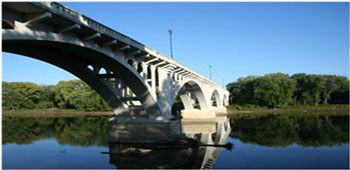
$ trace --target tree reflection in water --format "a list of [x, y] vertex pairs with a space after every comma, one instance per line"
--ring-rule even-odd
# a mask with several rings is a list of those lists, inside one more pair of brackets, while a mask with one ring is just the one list
[[270, 114], [238, 114], [230, 116], [230, 122], [232, 129], [229, 137], [239, 139], [245, 143], [249, 143], [275, 147], [280, 146], [287, 146], [293, 144], [297, 144], [303, 146], [313, 146], [311, 147], [329, 146], [345, 144], [349, 142], [349, 115], [345, 114], [340, 115], [323, 113], [321, 114], [297, 113], [289, 114], [276, 114], [278, 115]]
[[9, 117], [3, 116], [2, 121], [2, 140], [3, 144], [11, 143], [20, 144], [30, 144], [38, 140], [48, 138], [53, 138], [57, 140], [59, 144], [66, 144], [86, 147], [91, 146], [108, 146], [108, 121], [109, 117], [85, 117], [63, 118], [54, 118], [32, 117]]

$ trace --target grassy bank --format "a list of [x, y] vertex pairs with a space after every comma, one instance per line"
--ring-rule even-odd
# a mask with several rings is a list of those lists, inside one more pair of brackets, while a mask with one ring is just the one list
[[[279, 108], [270, 109], [270, 108], [252, 105], [228, 105], [227, 108], [228, 114], [245, 113], [290, 113], [294, 112], [303, 113], [326, 112], [332, 112], [336, 113], [349, 114], [349, 105], [329, 105], [307, 106], [303, 105], [291, 106], [287, 106]], [[32, 117], [66, 117], [87, 116], [113, 116], [113, 111], [84, 111], [73, 109], [61, 109], [53, 108], [51, 109], [35, 109], [17, 110], [3, 111], [1, 116]]]
[[2, 112], [2, 116], [6, 116], [27, 117], [67, 117], [86, 116], [113, 116], [114, 113], [111, 111], [85, 111], [70, 109], [60, 109], [55, 108], [51, 109], [36, 109], [18, 110], [4, 111]]
[[269, 108], [260, 106], [252, 105], [229, 105], [226, 110], [230, 113], [275, 113], [296, 112], [340, 112], [349, 113], [349, 105], [320, 105], [316, 106], [304, 105], [286, 106], [278, 108]]

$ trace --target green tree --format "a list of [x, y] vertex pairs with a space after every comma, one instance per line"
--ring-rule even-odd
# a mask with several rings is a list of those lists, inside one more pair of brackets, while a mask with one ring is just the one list
[[79, 80], [73, 80], [69, 81], [60, 81], [56, 86], [52, 87], [52, 91], [54, 95], [54, 98], [55, 102], [59, 108], [75, 109], [91, 111], [94, 110], [109, 110], [110, 108], [106, 102], [89, 86], [84, 82]]
[[30, 102], [37, 103], [39, 101], [41, 90], [42, 92], [42, 88], [39, 86], [33, 83], [29, 82], [13, 82], [15, 83], [11, 83], [13, 88], [24, 96], [24, 99], [28, 102], [32, 101]]
[[343, 76], [337, 76], [335, 82], [338, 86], [337, 90], [331, 93], [330, 101], [328, 101], [332, 104], [349, 104], [349, 83], [350, 83], [347, 77]]
[[13, 110], [25, 108], [26, 102], [23, 95], [19, 92], [17, 91], [13, 88], [11, 83], [3, 82], [2, 85], [2, 106], [3, 110]]
[[[297, 82], [296, 90], [294, 94], [294, 96], [298, 103], [307, 104], [312, 104], [317, 105], [321, 102], [324, 104], [328, 104], [330, 99], [332, 98], [331, 94], [338, 90], [340, 88], [339, 77], [334, 75], [317, 75], [313, 74], [307, 75], [303, 73], [299, 74], [296, 74], [291, 77]], [[345, 78], [345, 79], [347, 83], [347, 78]]]
[[89, 86], [85, 83], [79, 80], [74, 80], [70, 81], [63, 81], [59, 82], [56, 86], [40, 86], [33, 83], [25, 82], [17, 82], [11, 83], [3, 82], [2, 88], [3, 96], [2, 104], [4, 110], [27, 109], [31, 109], [36, 108], [41, 109], [52, 108], [57, 106], [63, 109], [76, 109], [89, 111], [96, 110], [102, 111], [106, 110], [110, 110], [110, 108], [106, 102]]
[[324, 91], [326, 83], [326, 78], [321, 75], [316, 75], [312, 74], [307, 76], [308, 90], [310, 96], [313, 96], [313, 101], [314, 105], [319, 105], [317, 104], [321, 101], [321, 97], [322, 91]]
[[41, 88], [39, 102], [34, 106], [39, 109], [53, 108], [55, 107], [54, 102], [54, 95], [51, 89], [54, 86], [51, 85], [47, 86], [41, 86], [42, 90]]
[[233, 103], [242, 104], [256, 104], [254, 96], [255, 82], [256, 84], [255, 80], [259, 77], [257, 76], [248, 76], [244, 78], [243, 77], [239, 78], [236, 82], [230, 83], [227, 86], [227, 88], [230, 93]]
[[310, 104], [314, 105], [331, 103], [332, 104], [349, 104], [349, 79], [344, 76], [326, 75], [322, 75], [299, 73], [290, 77], [286, 74], [278, 73], [270, 74], [262, 76], [253, 76], [241, 77], [236, 81], [228, 84], [227, 88], [230, 93], [230, 104], [249, 105], [256, 105], [272, 107], [276, 107], [291, 104]]
[[300, 103], [304, 104], [304, 105], [312, 102], [312, 97], [308, 91], [308, 84], [307, 75], [304, 73], [297, 73], [299, 74], [294, 74], [292, 77], [292, 79], [296, 81], [296, 88], [294, 92], [294, 99], [295, 103]]
[[277, 73], [273, 74], [268, 74], [258, 78], [256, 80], [254, 92], [254, 98], [257, 103], [255, 104], [264, 105], [270, 107], [276, 107], [285, 105], [289, 104], [292, 100], [293, 93], [295, 89], [295, 81], [290, 78], [287, 74]]
[[321, 103], [326, 104], [328, 104], [328, 102], [331, 96], [331, 92], [332, 93], [338, 89], [339, 87], [339, 86], [336, 81], [337, 81], [337, 76], [333, 75], [324, 75], [325, 81], [325, 85], [322, 92], [322, 98], [323, 102]]
[[[35, 103], [36, 105], [39, 101], [41, 92], [43, 88], [33, 83], [27, 82], [13, 82], [9, 83], [7, 82], [3, 82], [2, 88], [3, 96], [3, 105], [5, 110], [8, 109], [24, 109], [22, 108], [30, 109], [35, 108]], [[6, 107], [9, 106], [11, 107]]]

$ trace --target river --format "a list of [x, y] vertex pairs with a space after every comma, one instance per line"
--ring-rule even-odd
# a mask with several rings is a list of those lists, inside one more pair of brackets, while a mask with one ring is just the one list
[[53, 169], [68, 168], [91, 169], [140, 168], [144, 169], [159, 168], [177, 168], [196, 169], [200, 168], [227, 169], [263, 168], [304, 169], [314, 168], [321, 169], [349, 169], [349, 115], [330, 113], [284, 113], [282, 114], [236, 114], [228, 116], [222, 116], [210, 121], [182, 121], [182, 131], [186, 137], [195, 139], [205, 144], [225, 144], [229, 142], [233, 144], [232, 150], [220, 147], [203, 146], [192, 148], [171, 148], [167, 147], [159, 148], [143, 146], [138, 147], [120, 144], [108, 143], [108, 117], [85, 117], [81, 116], [70, 118], [18, 117], [3, 116], [2, 129], [2, 168], [7, 169], [32, 169]]

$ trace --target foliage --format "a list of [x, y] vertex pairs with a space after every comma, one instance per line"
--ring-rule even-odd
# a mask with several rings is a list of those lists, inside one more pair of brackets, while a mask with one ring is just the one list
[[79, 80], [73, 80], [69, 81], [60, 81], [56, 86], [52, 87], [52, 91], [54, 95], [54, 100], [58, 107], [61, 108], [75, 109], [91, 111], [94, 110], [108, 110], [109, 108], [106, 102], [89, 86], [85, 83]]
[[40, 92], [43, 91], [43, 87], [37, 85], [33, 83], [25, 82], [22, 83], [18, 82], [11, 83], [3, 82], [2, 89], [3, 94], [2, 99], [2, 105], [4, 110], [11, 110], [24, 108], [29, 109], [35, 108], [35, 104], [39, 102], [40, 96]]
[[295, 82], [291, 79], [290, 79], [288, 75], [279, 73], [275, 73], [277, 74], [269, 74], [262, 77], [257, 78], [256, 81], [256, 87], [254, 90], [254, 98], [258, 105], [266, 106], [271, 107], [276, 107], [285, 105], [289, 104], [292, 99], [293, 93], [295, 89]]
[[329, 75], [318, 75], [312, 74], [308, 75], [304, 74], [296, 74], [291, 77], [297, 82], [297, 89], [294, 94], [296, 103], [308, 104], [312, 104], [317, 105], [321, 103], [324, 104], [334, 103], [339, 104], [349, 104], [349, 100], [348, 97], [340, 97], [341, 95], [345, 96], [349, 96], [349, 82], [348, 78], [343, 76]]
[[3, 110], [33, 109], [41, 109], [54, 108], [56, 107], [64, 109], [75, 109], [89, 111], [100, 110], [98, 111], [110, 110], [110, 108], [106, 102], [90, 87], [85, 83], [79, 80], [73, 80], [69, 81], [60, 81], [57, 85], [53, 86], [40, 86], [33, 83], [23, 82], [15, 82], [11, 83], [7, 82], [3, 82], [2, 85], [3, 98], [2, 102]]
[[229, 83], [227, 86], [228, 91], [229, 90], [231, 94], [231, 99], [232, 97], [236, 104], [256, 104], [255, 99], [254, 101], [254, 96], [255, 82], [258, 77], [259, 76], [249, 76], [245, 78], [240, 78], [236, 81], [238, 82]]
[[348, 77], [332, 75], [320, 75], [300, 73], [292, 75], [291, 77], [286, 74], [278, 73], [268, 74], [262, 76], [249, 76], [244, 78], [240, 78], [235, 82], [230, 83], [226, 86], [230, 93], [230, 104], [237, 104], [242, 106], [249, 105], [266, 106], [270, 108], [282, 108], [288, 105], [301, 105], [336, 104], [349, 104], [349, 82]]
[[26, 101], [24, 100], [24, 96], [19, 92], [12, 88], [10, 84], [6, 82], [3, 82], [2, 85], [2, 108], [5, 110], [12, 110], [24, 108], [26, 107]]
[[349, 104], [349, 81], [346, 77], [342, 76], [338, 76], [336, 80], [335, 81], [338, 86], [337, 89], [330, 94], [330, 99], [332, 99], [328, 102], [331, 104]]

